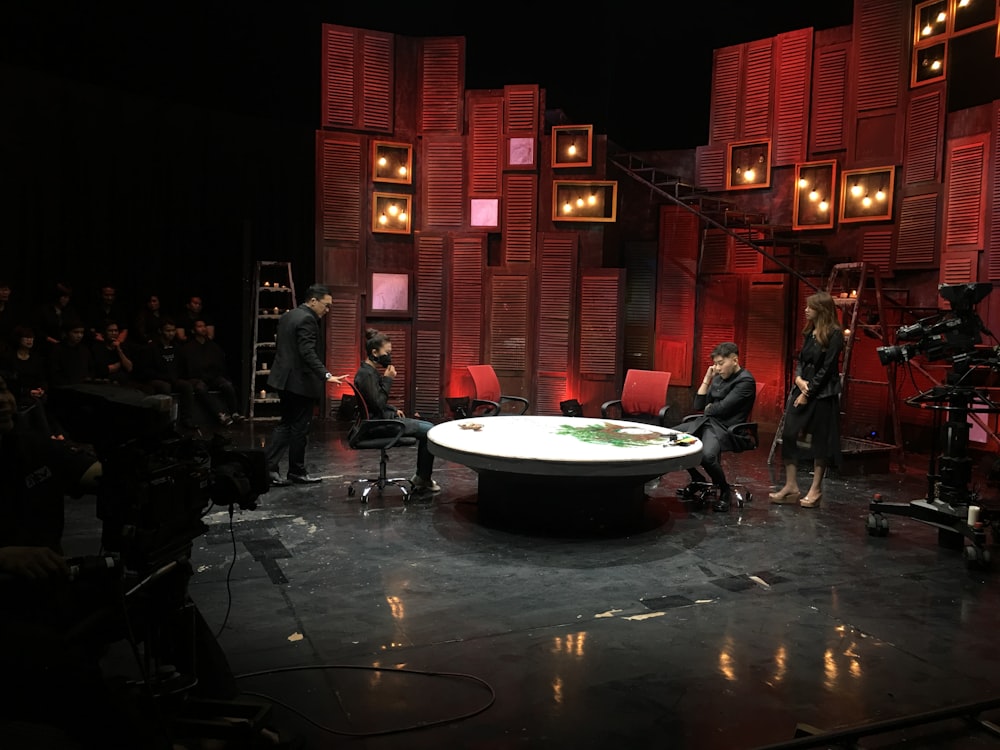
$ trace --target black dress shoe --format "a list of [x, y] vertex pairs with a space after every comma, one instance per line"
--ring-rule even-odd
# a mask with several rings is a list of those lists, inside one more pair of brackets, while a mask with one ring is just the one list
[[677, 490], [677, 495], [683, 498], [697, 498], [704, 494], [705, 490], [711, 486], [706, 482], [700, 481], [691, 481], [689, 484], [682, 488]]
[[729, 512], [733, 498], [731, 489], [727, 487], [719, 490], [717, 500], [713, 503], [712, 508], [714, 512]]
[[287, 486], [291, 483], [286, 479], [282, 478], [277, 471], [272, 471], [268, 473], [271, 486]]
[[291, 483], [302, 484], [320, 483], [323, 479], [319, 477], [314, 477], [308, 474], [299, 475], [299, 474], [288, 473], [287, 478]]

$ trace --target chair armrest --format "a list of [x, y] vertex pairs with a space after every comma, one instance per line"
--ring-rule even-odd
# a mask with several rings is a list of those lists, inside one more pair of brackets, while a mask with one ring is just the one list
[[[362, 443], [373, 441], [379, 441], [379, 446], [372, 445], [367, 447], [381, 447], [390, 448], [394, 446], [403, 435], [406, 425], [401, 420], [393, 419], [370, 419], [359, 422], [350, 432], [348, 436], [348, 443], [353, 448], [364, 447]], [[383, 444], [386, 440], [390, 441]]]
[[740, 452], [747, 450], [755, 449], [759, 446], [758, 425], [754, 422], [737, 423], [727, 428], [728, 432], [733, 436], [734, 452]]
[[604, 402], [601, 407], [601, 414], [602, 418], [609, 418], [609, 412], [613, 409], [617, 409], [618, 413], [618, 417], [620, 417], [622, 413], [621, 408], [621, 399], [615, 399]]
[[491, 400], [479, 399], [472, 399], [469, 414], [470, 417], [479, 417], [494, 416], [500, 414], [500, 403]]
[[500, 400], [500, 407], [502, 407], [504, 403], [511, 402], [519, 405], [521, 411], [511, 412], [516, 415], [524, 415], [530, 406], [530, 402], [526, 399], [522, 397], [501, 395]]
[[667, 427], [666, 416], [669, 410], [669, 405], [665, 405], [658, 411], [658, 421], [660, 426]]

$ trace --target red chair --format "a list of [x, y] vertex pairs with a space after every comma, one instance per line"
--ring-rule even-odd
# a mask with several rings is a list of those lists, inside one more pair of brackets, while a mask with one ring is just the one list
[[502, 415], [523, 415], [531, 405], [527, 399], [517, 396], [510, 396], [501, 394], [501, 385], [493, 367], [489, 365], [474, 365], [467, 368], [473, 382], [474, 390], [468, 416], [472, 417]]
[[666, 415], [669, 408], [667, 404], [667, 391], [671, 375], [671, 372], [633, 369], [629, 369], [626, 374], [620, 398], [607, 401], [601, 406], [601, 417], [606, 418], [615, 418], [631, 421], [635, 421], [666, 426]]

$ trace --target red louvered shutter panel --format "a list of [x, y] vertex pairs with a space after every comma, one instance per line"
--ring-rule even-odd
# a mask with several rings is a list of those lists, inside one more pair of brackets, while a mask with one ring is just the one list
[[323, 24], [323, 38], [322, 123], [323, 127], [335, 128], [339, 127], [352, 128], [356, 126], [356, 93], [357, 89], [356, 72], [356, 30], [345, 27]]
[[639, 369], [655, 369], [654, 334], [655, 317], [657, 250], [655, 242], [625, 242], [624, 255], [627, 288], [626, 293], [625, 324], [625, 361]]
[[[992, 153], [990, 158], [991, 200], [989, 208], [989, 221], [988, 260], [988, 276], [991, 281], [1000, 280], [1000, 147], [995, 145]], [[992, 132], [995, 144], [1000, 137], [1000, 101], [993, 101], [993, 123]]]
[[443, 289], [445, 260], [444, 245], [445, 240], [443, 236], [422, 234], [417, 237], [416, 248], [417, 269], [416, 274], [416, 319], [419, 324], [434, 324], [440, 322], [444, 303]]
[[827, 47], [817, 50], [815, 56], [815, 81], [813, 92], [812, 153], [844, 150], [845, 146], [846, 103], [848, 74], [848, 45], [840, 45]]
[[491, 278], [489, 298], [490, 306], [490, 316], [487, 339], [488, 349], [487, 362], [493, 366], [500, 376], [507, 375], [523, 376], [527, 368], [528, 314], [528, 277], [524, 275], [505, 275], [494, 273]]
[[500, 189], [503, 101], [501, 96], [470, 93], [468, 105], [469, 111], [470, 172], [469, 187], [469, 195], [473, 197], [499, 197]]
[[361, 192], [364, 184], [364, 152], [361, 136], [320, 131], [317, 136], [317, 265], [329, 283], [345, 286], [361, 286], [360, 271], [364, 263], [361, 252], [362, 234], [362, 221], [366, 206]]
[[984, 233], [987, 149], [986, 134], [948, 141], [945, 213], [945, 251], [955, 248], [981, 250], [984, 246]]
[[537, 202], [536, 198], [538, 179], [536, 174], [505, 174], [503, 180], [504, 188], [502, 206], [502, 242], [504, 263], [519, 262], [531, 262], [535, 248]]
[[548, 233], [541, 235], [538, 271], [538, 312], [535, 336], [538, 342], [538, 371], [564, 375], [570, 370], [570, 341], [573, 319], [573, 292], [575, 288], [577, 252], [578, 239], [576, 233]]
[[696, 183], [699, 188], [708, 191], [723, 191], [726, 185], [725, 174], [726, 148], [713, 146], [698, 146], [696, 150]]
[[440, 330], [417, 330], [416, 335], [416, 350], [414, 360], [415, 371], [414, 380], [414, 409], [424, 420], [434, 416], [440, 416], [443, 412], [441, 400], [444, 392], [442, 380], [442, 334]]
[[[363, 347], [359, 303], [359, 295], [354, 291], [331, 290], [332, 301], [330, 310], [325, 317], [327, 347], [326, 348], [326, 368], [335, 375], [349, 374], [352, 380], [362, 360], [361, 355]], [[328, 385], [326, 390], [329, 403], [339, 403], [347, 387], [343, 387]], [[322, 413], [329, 414], [329, 408]]]
[[540, 94], [538, 85], [509, 85], [504, 87], [505, 108], [504, 113], [504, 134], [509, 135], [535, 135], [539, 132], [540, 112]]
[[963, 284], [978, 281], [978, 268], [979, 252], [975, 250], [952, 250], [942, 254], [940, 270], [940, 284]]
[[387, 133], [393, 132], [394, 60], [394, 36], [388, 33], [323, 24], [322, 99], [323, 127], [334, 128], [348, 128]]
[[[763, 269], [763, 255], [757, 251], [754, 247], [735, 237], [728, 236], [728, 241], [731, 247], [730, 254], [731, 261], [729, 270], [733, 273], [760, 273]], [[760, 230], [752, 229], [748, 231], [739, 230], [739, 235], [752, 243], [757, 243], [764, 239], [764, 234]]]
[[622, 269], [589, 269], [581, 272], [580, 339], [580, 362], [579, 369], [581, 376], [597, 379], [619, 379], [621, 366], [622, 319], [621, 314], [624, 297], [624, 274]]
[[861, 260], [878, 269], [880, 274], [884, 276], [891, 272], [893, 267], [892, 258], [892, 239], [893, 233], [891, 229], [883, 230], [867, 230], [862, 237]]
[[737, 130], [737, 117], [739, 98], [742, 94], [740, 90], [741, 73], [742, 47], [738, 45], [714, 50], [714, 57], [710, 114], [709, 143], [713, 145], [723, 144], [736, 138]]
[[422, 40], [420, 61], [421, 65], [420, 75], [421, 87], [419, 98], [420, 106], [419, 119], [422, 133], [447, 133], [458, 134], [462, 132], [463, 118], [461, 109], [464, 87], [465, 37], [441, 37]]
[[899, 105], [901, 82], [908, 79], [904, 72], [906, 45], [910, 28], [910, 3], [899, 0], [867, 0], [855, 3], [855, 40], [853, 68], [857, 71], [856, 112], [862, 112], [871, 110], [896, 109]]
[[931, 268], [936, 267], [938, 239], [937, 220], [939, 196], [936, 192], [903, 197], [899, 215], [898, 234], [895, 267], [901, 269]]
[[415, 357], [414, 394], [414, 409], [425, 417], [441, 414], [441, 398], [444, 394], [442, 365], [444, 357], [443, 346], [443, 326], [442, 315], [445, 303], [444, 291], [445, 269], [445, 238], [441, 236], [421, 234], [416, 239]]
[[392, 134], [394, 125], [393, 113], [394, 91], [394, 37], [390, 34], [367, 31], [361, 31], [363, 56], [361, 67], [362, 78], [360, 110], [361, 114], [361, 126], [365, 130]]
[[738, 278], [730, 277], [713, 277], [704, 284], [700, 302], [699, 328], [694, 349], [694, 366], [702, 375], [711, 361], [711, 351], [718, 343], [736, 340], [736, 322], [738, 318], [739, 286]]
[[[453, 372], [464, 370], [468, 365], [482, 364], [483, 318], [483, 278], [485, 263], [485, 245], [483, 236], [453, 238], [449, 285], [451, 304], [447, 324], [449, 329], [448, 338], [450, 353], [448, 360]], [[453, 375], [449, 380], [457, 382]]]
[[392, 342], [392, 360], [397, 372], [389, 392], [388, 403], [409, 414], [413, 411], [407, 393], [412, 384], [409, 375], [411, 367], [410, 335], [411, 331], [409, 325], [401, 322], [391, 322], [378, 325], [378, 330], [388, 335]]
[[731, 245], [729, 241], [729, 235], [721, 229], [709, 228], [704, 231], [701, 264], [701, 274], [729, 273]]
[[912, 95], [908, 104], [906, 134], [903, 180], [905, 185], [924, 182], [938, 182], [941, 178], [941, 164], [945, 114], [944, 109], [944, 89], [942, 85], [934, 90], [923, 89], [921, 93]]
[[771, 113], [773, 66], [772, 52], [773, 40], [769, 38], [747, 43], [745, 47], [746, 60], [742, 100], [742, 120], [739, 137], [746, 139], [759, 137], [764, 138], [771, 134]]
[[773, 147], [772, 166], [783, 166], [802, 161], [806, 158], [806, 148], [808, 132], [808, 107], [810, 99], [810, 84], [813, 37], [811, 28], [778, 35], [776, 45], [775, 117]]
[[424, 137], [423, 147], [422, 172], [423, 201], [424, 209], [420, 216], [422, 220], [422, 228], [426, 230], [443, 229], [457, 229], [463, 227], [464, 192], [463, 141], [461, 137], [443, 136]]
[[774, 311], [787, 310], [787, 289], [783, 279], [770, 275], [750, 279], [745, 312], [746, 339], [745, 345], [741, 346], [740, 361], [751, 373], [758, 384], [758, 398], [751, 416], [756, 422], [776, 424], [779, 420], [784, 407], [784, 387], [786, 380], [785, 364], [788, 360], [787, 345], [787, 334], [788, 324], [782, 315], [776, 315]]
[[659, 253], [657, 288], [656, 323], [657, 348], [662, 351], [661, 341], [674, 345], [669, 350], [683, 356], [681, 361], [657, 362], [655, 368], [672, 372], [672, 383], [679, 385], [691, 385], [693, 352], [698, 249], [701, 232], [700, 220], [692, 213], [677, 206], [662, 206], [660, 210]]

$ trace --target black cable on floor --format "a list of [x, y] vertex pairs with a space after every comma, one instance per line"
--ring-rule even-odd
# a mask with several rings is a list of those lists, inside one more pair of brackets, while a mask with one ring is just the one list
[[317, 722], [303, 712], [284, 702], [262, 693], [245, 691], [244, 695], [258, 697], [281, 706], [304, 719], [317, 728], [331, 734], [354, 737], [368, 737], [379, 736], [438, 726], [473, 717], [483, 712], [492, 706], [496, 697], [495, 691], [489, 683], [482, 679], [466, 673], [438, 672], [400, 668], [391, 668], [350, 665], [308, 665], [304, 666], [278, 668], [237, 675], [237, 680], [289, 672], [336, 669], [346, 669], [413, 674], [425, 676], [453, 678], [473, 681], [485, 687], [489, 694], [489, 699], [483, 706], [468, 712], [451, 717], [402, 727], [368, 732], [350, 732], [331, 728]]
[[218, 640], [227, 624], [231, 612], [233, 599], [231, 588], [231, 577], [237, 556], [237, 546], [235, 538], [234, 517], [234, 505], [230, 504], [228, 509], [229, 515], [229, 528], [231, 539], [233, 552], [230, 565], [227, 571], [226, 578], [227, 605], [224, 617], [222, 622], [215, 634], [215, 639]]

